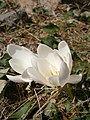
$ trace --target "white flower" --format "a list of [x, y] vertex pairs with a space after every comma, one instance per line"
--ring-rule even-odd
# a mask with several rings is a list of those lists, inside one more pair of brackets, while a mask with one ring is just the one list
[[28, 48], [18, 46], [16, 45], [8, 45], [7, 50], [7, 51], [12, 58], [9, 62], [11, 67], [17, 72], [21, 74], [22, 75], [15, 76], [7, 75], [8, 79], [9, 79], [15, 82], [23, 82], [21, 81], [29, 82], [29, 83], [33, 80], [38, 83], [44, 84], [52, 87], [53, 86], [59, 86], [63, 87], [66, 83], [70, 83], [75, 84], [81, 81], [82, 75], [69, 75], [71, 74], [72, 64], [72, 58], [70, 50], [66, 42], [65, 41], [61, 41], [58, 46], [58, 50], [54, 49], [54, 50], [47, 46], [43, 44], [40, 44], [37, 49], [37, 55], [36, 55], [27, 49]]

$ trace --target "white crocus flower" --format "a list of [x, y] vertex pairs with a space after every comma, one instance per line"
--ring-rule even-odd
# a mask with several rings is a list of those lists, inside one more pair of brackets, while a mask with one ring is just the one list
[[38, 83], [45, 84], [52, 87], [53, 86], [59, 86], [63, 87], [66, 83], [70, 83], [75, 84], [81, 81], [82, 75], [70, 75], [72, 67], [72, 58], [69, 47], [65, 41], [61, 41], [58, 46], [58, 50], [54, 50], [47, 46], [43, 44], [40, 44], [37, 49], [37, 56], [32, 53], [32, 52], [27, 49], [26, 48], [14, 45], [9, 45], [7, 50], [9, 54], [12, 58], [9, 63], [10, 63], [11, 67], [17, 72], [21, 74], [18, 79], [18, 76], [7, 76], [9, 79], [14, 81], [14, 77], [15, 79], [15, 81], [19, 82], [19, 80], [27, 82], [31, 82], [33, 80]]

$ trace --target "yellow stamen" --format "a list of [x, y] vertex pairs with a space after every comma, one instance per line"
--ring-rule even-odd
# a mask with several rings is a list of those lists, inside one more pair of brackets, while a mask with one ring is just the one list
[[59, 75], [59, 71], [55, 71], [55, 72], [50, 71], [50, 75]]
[[54, 75], [52, 71], [49, 72], [51, 73], [49, 74]]
[[56, 71], [56, 75], [59, 75], [59, 71]]

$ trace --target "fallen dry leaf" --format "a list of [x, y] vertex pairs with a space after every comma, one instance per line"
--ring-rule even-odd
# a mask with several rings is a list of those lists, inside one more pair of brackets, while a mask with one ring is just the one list
[[24, 8], [28, 15], [29, 14], [33, 14], [33, 9], [37, 4], [37, 0], [20, 0], [16, 1], [18, 2], [23, 10]]
[[18, 2], [23, 10], [24, 8], [28, 15], [29, 14], [33, 14], [33, 8], [34, 8], [38, 5], [42, 6], [49, 11], [50, 14], [55, 16], [55, 10], [57, 7], [59, 2], [61, 2], [61, 0], [18, 0]]
[[5, 80], [0, 80], [0, 95], [7, 83], [7, 81]]
[[40, 2], [41, 6], [42, 6], [49, 11], [51, 15], [55, 16], [55, 9], [57, 8], [58, 4], [60, 1], [61, 0], [40, 0]]

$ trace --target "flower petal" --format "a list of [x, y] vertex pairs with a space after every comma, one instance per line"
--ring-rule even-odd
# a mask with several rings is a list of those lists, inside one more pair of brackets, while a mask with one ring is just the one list
[[[33, 54], [35, 53], [33, 53], [28, 49], [22, 46], [14, 45], [15, 44], [11, 44], [7, 46], [7, 51], [10, 56], [14, 59], [16, 59], [20, 61], [20, 62], [24, 64], [22, 65], [26, 68], [26, 66], [29, 67], [31, 67], [32, 66], [31, 61], [32, 57], [37, 57]], [[25, 65], [25, 66], [24, 66], [24, 65]]]
[[51, 71], [49, 62], [45, 59], [38, 59], [37, 64], [39, 72], [43, 75], [41, 76], [45, 76], [43, 77], [48, 78], [51, 76], [50, 73]]
[[58, 46], [58, 50], [61, 52], [63, 56], [66, 56], [69, 52], [71, 54], [70, 50], [67, 43], [65, 41], [61, 41]]
[[65, 62], [66, 62], [68, 67], [70, 70], [71, 72], [72, 66], [72, 58], [70, 50], [67, 43], [65, 41], [61, 41], [58, 46], [59, 51], [56, 50], [54, 50], [58, 52], [57, 53], [61, 56], [64, 61]]
[[40, 72], [35, 69], [36, 68], [31, 67], [27, 69], [27, 72], [28, 74], [36, 83], [45, 84], [45, 78], [39, 73]]
[[59, 80], [59, 76], [53, 76], [49, 77], [48, 81], [51, 85], [56, 86], [60, 86]]
[[68, 83], [75, 84], [76, 84], [81, 81], [82, 77], [82, 74], [78, 74], [80, 75], [71, 75], [69, 79], [68, 78]]
[[32, 56], [31, 62], [32, 66], [37, 69], [37, 64], [38, 56], [34, 56], [33, 58]]
[[20, 46], [12, 44], [9, 44], [7, 47], [7, 52], [11, 57], [15, 54], [16, 50], [20, 50], [19, 51], [23, 49], [20, 47]]
[[70, 74], [71, 73], [73, 61], [71, 55], [69, 54], [67, 54], [67, 57], [66, 62], [69, 69]]
[[46, 45], [42, 44], [40, 44], [37, 49], [37, 54], [38, 52], [39, 57], [45, 58], [49, 53], [53, 51], [51, 48]]
[[66, 63], [62, 61], [60, 68], [59, 79], [59, 81], [62, 88], [67, 82], [69, 75], [69, 70]]
[[21, 55], [22, 58], [24, 54], [25, 56], [25, 54], [28, 55], [31, 53], [32, 55], [32, 52], [28, 49], [22, 46], [11, 44], [10, 43], [7, 47], [7, 52], [11, 57], [15, 58], [19, 58], [20, 56], [18, 55]]
[[60, 69], [61, 62], [62, 62], [60, 58], [57, 53], [53, 52], [51, 53], [49, 53], [46, 59], [47, 59], [47, 60], [50, 64], [56, 68], [56, 71], [59, 71]]
[[14, 76], [10, 75], [6, 75], [9, 80], [14, 81], [12, 82], [20, 83], [24, 82], [24, 81], [21, 75]]
[[33, 81], [32, 77], [28, 74], [27, 70], [28, 68], [23, 72], [22, 77], [25, 82], [29, 82], [29, 84]]
[[11, 59], [10, 58], [9, 63], [13, 70], [17, 72], [18, 73], [22, 74], [25, 70], [26, 69], [29, 67], [30, 67], [27, 62], [26, 64], [23, 60], [21, 61], [17, 59]]

